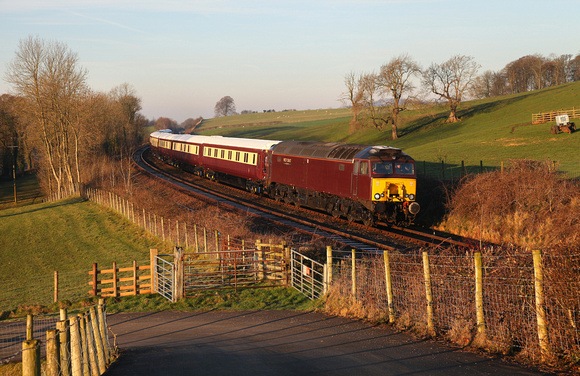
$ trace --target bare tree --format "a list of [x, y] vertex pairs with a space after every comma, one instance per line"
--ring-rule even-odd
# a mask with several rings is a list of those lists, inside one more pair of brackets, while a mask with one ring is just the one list
[[31, 37], [20, 41], [15, 59], [8, 65], [6, 81], [12, 85], [17, 95], [23, 98], [27, 103], [26, 109], [29, 117], [37, 128], [37, 134], [46, 166], [56, 186], [56, 190], [60, 191], [65, 185], [72, 185], [80, 182], [80, 158], [79, 107], [89, 91], [86, 82], [86, 71], [78, 66], [78, 57], [63, 44], [56, 42], [45, 42], [38, 38]]
[[346, 88], [346, 92], [341, 95], [341, 100], [345, 105], [350, 107], [353, 116], [350, 122], [350, 127], [349, 129], [351, 134], [355, 132], [359, 125], [359, 115], [363, 108], [364, 103], [364, 93], [362, 89], [362, 84], [361, 82], [362, 76], [358, 76], [354, 72], [350, 72], [345, 77], [344, 81]]
[[546, 59], [542, 56], [538, 54], [528, 56], [529, 66], [534, 77], [534, 86], [532, 90], [538, 89], [542, 89], [544, 87], [543, 82], [544, 75], [544, 71]]
[[406, 109], [410, 98], [410, 94], [414, 88], [411, 79], [421, 72], [419, 65], [407, 55], [402, 55], [394, 58], [388, 63], [382, 66], [380, 73], [377, 78], [377, 85], [393, 99], [391, 110], [392, 139], [398, 139], [398, 134], [399, 116], [400, 112]]
[[387, 125], [390, 119], [390, 114], [385, 114], [385, 108], [382, 104], [381, 98], [381, 94], [378, 83], [378, 75], [374, 73], [362, 74], [359, 81], [361, 91], [363, 95], [364, 114], [374, 127], [381, 130]]
[[460, 120], [457, 116], [457, 108], [462, 99], [463, 95], [468, 92], [474, 82], [479, 66], [471, 56], [457, 55], [441, 64], [433, 64], [423, 72], [423, 78], [422, 80], [424, 87], [434, 94], [448, 101], [450, 112], [449, 116], [446, 122], [456, 122]]
[[216, 104], [214, 110], [215, 116], [218, 117], [236, 115], [236, 110], [234, 101], [232, 97], [228, 96], [223, 96]]

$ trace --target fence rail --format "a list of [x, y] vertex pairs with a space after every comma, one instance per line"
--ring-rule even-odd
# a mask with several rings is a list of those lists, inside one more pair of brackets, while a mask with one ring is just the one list
[[561, 115], [567, 114], [571, 119], [580, 117], [580, 109], [573, 107], [570, 109], [562, 109], [554, 111], [539, 113], [532, 114], [532, 124], [539, 124], [554, 121], [556, 116]]
[[[137, 261], [133, 261], [132, 267], [118, 268], [114, 261], [112, 269], [107, 269], [99, 270], [97, 263], [93, 263], [93, 270], [88, 273], [92, 276], [92, 280], [88, 284], [92, 287], [89, 292], [92, 296], [111, 297], [128, 296], [132, 295], [147, 294], [152, 293], [151, 274], [144, 274], [143, 271], [150, 271], [150, 265], [137, 266]], [[110, 274], [110, 278], [104, 278]]]

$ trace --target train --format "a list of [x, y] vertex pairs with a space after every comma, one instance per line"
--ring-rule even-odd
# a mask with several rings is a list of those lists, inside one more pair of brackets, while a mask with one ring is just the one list
[[420, 210], [420, 205], [416, 201], [417, 184], [415, 160], [398, 148], [380, 145], [368, 145], [334, 142], [302, 141], [283, 141], [185, 134], [175, 134], [170, 130], [159, 130], [150, 134], [150, 146], [154, 154], [165, 161], [192, 173], [212, 180], [239, 187], [254, 193], [267, 196], [275, 200], [323, 211], [335, 217], [343, 217], [350, 221], [373, 225], [379, 221], [396, 224], [411, 224]]

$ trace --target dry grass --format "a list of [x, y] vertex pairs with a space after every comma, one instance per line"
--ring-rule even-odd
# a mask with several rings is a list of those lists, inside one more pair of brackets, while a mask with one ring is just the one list
[[449, 213], [441, 225], [441, 229], [483, 241], [498, 244], [514, 244], [524, 249], [539, 249], [564, 254], [578, 249], [580, 245], [580, 235], [577, 229], [580, 224], [580, 186], [576, 181], [570, 180], [554, 171], [552, 163], [521, 160], [512, 162], [512, 168], [503, 172], [493, 172], [470, 177], [454, 192], [449, 204]]

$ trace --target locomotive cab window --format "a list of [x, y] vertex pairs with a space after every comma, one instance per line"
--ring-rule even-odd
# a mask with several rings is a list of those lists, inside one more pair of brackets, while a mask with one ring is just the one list
[[395, 173], [401, 175], [414, 175], [414, 165], [413, 163], [405, 162], [395, 162]]
[[389, 162], [384, 162], [380, 161], [382, 162], [374, 162], [372, 165], [372, 171], [373, 175], [388, 175], [393, 173], [393, 167], [392, 162], [388, 161]]

